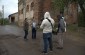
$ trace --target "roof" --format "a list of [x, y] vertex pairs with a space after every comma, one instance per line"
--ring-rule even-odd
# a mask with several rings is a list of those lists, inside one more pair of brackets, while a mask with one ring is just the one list
[[16, 13], [11, 14], [7, 17], [9, 17], [13, 15], [18, 13], [17, 11]]

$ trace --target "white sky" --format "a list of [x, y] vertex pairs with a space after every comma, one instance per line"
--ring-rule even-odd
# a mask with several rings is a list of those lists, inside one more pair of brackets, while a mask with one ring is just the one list
[[0, 3], [0, 10], [2, 10], [2, 5], [4, 5], [4, 14], [5, 18], [9, 16], [9, 15], [13, 13], [18, 12], [18, 0], [1, 0]]

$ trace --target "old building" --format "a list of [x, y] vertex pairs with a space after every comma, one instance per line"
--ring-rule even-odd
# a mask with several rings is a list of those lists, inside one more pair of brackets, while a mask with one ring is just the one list
[[12, 14], [10, 14], [9, 17], [9, 23], [18, 23], [18, 12]]
[[[57, 15], [58, 15], [60, 11], [59, 10], [55, 12], [54, 12], [51, 10], [52, 6], [51, 7], [52, 1], [53, 0], [18, 0], [18, 22], [19, 26], [23, 26], [23, 22], [25, 18], [29, 18], [28, 19], [29, 24], [31, 24], [33, 18], [33, 16], [39, 26], [43, 18], [45, 12], [47, 11], [51, 12], [51, 15], [53, 19], [54, 17], [55, 22], [57, 19]], [[67, 8], [65, 8], [64, 14], [66, 22], [68, 23], [66, 24], [70, 24], [77, 23], [78, 9], [78, 7], [76, 3], [70, 3]], [[56, 13], [56, 15], [52, 14], [52, 12], [55, 13]], [[57, 23], [58, 22], [56, 22], [56, 23]]]
[[40, 23], [43, 18], [43, 14], [47, 11], [50, 11], [51, 7], [51, 0], [18, 0], [18, 11], [19, 17], [18, 15], [19, 20], [18, 24], [20, 25], [18, 26], [23, 26], [23, 22], [25, 18], [28, 18], [28, 21], [30, 24], [34, 16], [35, 21], [36, 19], [37, 24], [41, 24]]

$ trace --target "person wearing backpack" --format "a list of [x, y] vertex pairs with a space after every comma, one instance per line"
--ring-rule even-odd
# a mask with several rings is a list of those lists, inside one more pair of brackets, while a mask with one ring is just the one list
[[[46, 12], [44, 15], [44, 19], [41, 24], [40, 27], [42, 30], [43, 28], [43, 36], [44, 48], [43, 53], [47, 54], [48, 50], [48, 46], [49, 47], [51, 52], [53, 50], [52, 41], [52, 26], [54, 26], [54, 21], [51, 17], [49, 12]], [[50, 20], [50, 21], [49, 22], [49, 20]]]
[[57, 30], [58, 34], [57, 38], [58, 44], [57, 48], [59, 49], [63, 49], [63, 33], [66, 32], [66, 22], [64, 20], [64, 16], [63, 18], [62, 13], [59, 14], [61, 15], [58, 15], [57, 19], [58, 17], [58, 32]]

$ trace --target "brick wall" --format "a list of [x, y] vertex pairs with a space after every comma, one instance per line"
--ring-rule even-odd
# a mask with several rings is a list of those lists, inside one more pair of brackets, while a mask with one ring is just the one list
[[[32, 17], [31, 18], [35, 17], [34, 18], [38, 24], [40, 24], [43, 17], [44, 17], [44, 13], [47, 11], [50, 11], [51, 7], [51, 0], [31, 0], [26, 0], [26, 4], [29, 4], [29, 8], [31, 6], [30, 5], [31, 1], [35, 2], [34, 3], [33, 13], [29, 13], [32, 12], [30, 10], [30, 8], [28, 12], [26, 12], [26, 17], [28, 18]], [[21, 9], [23, 9], [23, 4], [19, 3], [18, 6], [19, 11]], [[24, 14], [25, 13], [19, 15], [19, 19], [21, 19], [24, 20], [22, 16], [20, 16]], [[32, 16], [29, 14], [34, 14]], [[20, 23], [21, 20], [18, 22]], [[20, 4], [20, 5], [19, 6], [19, 4]], [[20, 25], [21, 25], [22, 24], [20, 24]]]
[[44, 14], [47, 10], [48, 11], [50, 12], [51, 8], [51, 0], [44, 0], [43, 8]]
[[36, 20], [38, 24], [40, 24], [43, 18], [44, 14], [46, 11], [50, 11], [51, 7], [51, 0], [35, 0], [37, 1], [34, 0], [34, 5], [35, 3], [34, 10], [34, 17]]

